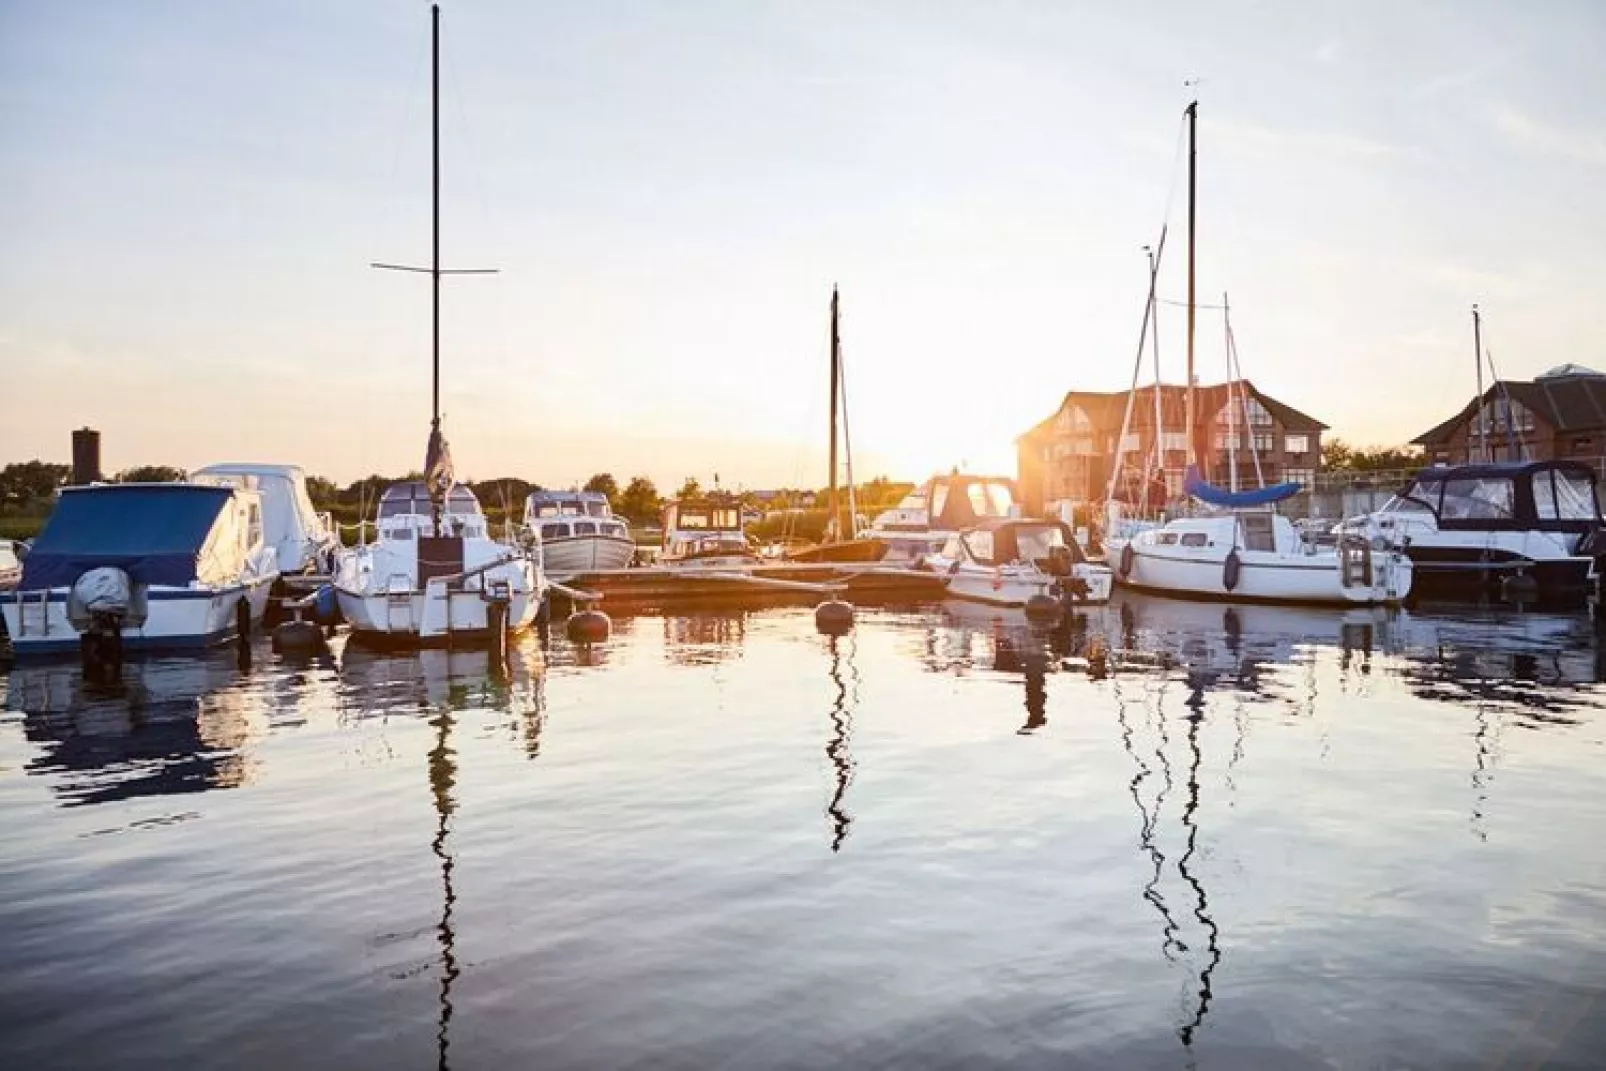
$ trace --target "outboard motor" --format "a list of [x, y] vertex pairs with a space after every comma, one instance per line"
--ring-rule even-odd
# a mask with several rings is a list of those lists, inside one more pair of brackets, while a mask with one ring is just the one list
[[1067, 546], [1055, 546], [1050, 548], [1048, 556], [1037, 563], [1039, 568], [1051, 575], [1059, 577], [1067, 577], [1071, 575], [1074, 558], [1071, 549]]
[[98, 567], [85, 572], [75, 581], [70, 593], [70, 612], [88, 619], [80, 634], [80, 650], [83, 672], [87, 678], [98, 680], [113, 679], [120, 675], [123, 661], [122, 628], [133, 604], [133, 584], [127, 573], [115, 567]]

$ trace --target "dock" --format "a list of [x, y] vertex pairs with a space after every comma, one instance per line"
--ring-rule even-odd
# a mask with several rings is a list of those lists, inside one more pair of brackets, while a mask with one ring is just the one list
[[933, 573], [869, 563], [782, 563], [734, 568], [704, 569], [651, 566], [581, 572], [562, 579], [564, 584], [601, 595], [607, 605], [628, 604], [661, 607], [752, 599], [794, 599], [831, 593], [854, 602], [917, 603], [940, 599], [946, 587], [942, 578]]

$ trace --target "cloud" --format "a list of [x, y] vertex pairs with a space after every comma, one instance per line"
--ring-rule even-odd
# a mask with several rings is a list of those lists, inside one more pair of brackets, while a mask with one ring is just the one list
[[1535, 118], [1510, 105], [1500, 105], [1493, 110], [1489, 117], [1490, 124], [1512, 144], [1534, 151], [1599, 166], [1606, 166], [1606, 134], [1552, 125]]
[[1341, 56], [1343, 49], [1341, 40], [1336, 39], [1328, 39], [1320, 44], [1314, 54], [1316, 60], [1325, 65], [1333, 65], [1337, 63]]

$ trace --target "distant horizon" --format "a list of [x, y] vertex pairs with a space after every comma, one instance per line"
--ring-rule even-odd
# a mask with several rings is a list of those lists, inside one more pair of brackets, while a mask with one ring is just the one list
[[[767, 487], [825, 483], [827, 302], [839, 285], [855, 473], [918, 481], [953, 467], [1014, 474], [1016, 437], [1053, 412], [1067, 390], [1120, 391], [1130, 385], [1147, 280], [1145, 250], [1169, 223], [1161, 282], [1161, 376], [1183, 379], [1183, 106], [1200, 98], [1198, 376], [1222, 379], [1222, 291], [1227, 291], [1245, 377], [1355, 446], [1398, 446], [1457, 411], [1474, 395], [1470, 307], [1483, 308], [1485, 348], [1505, 379], [1526, 379], [1565, 362], [1606, 367], [1606, 338], [1593, 291], [1605, 246], [1606, 10], [1582, 0], [1522, 10], [1488, 0], [1281, 10], [1241, 1], [1215, 7], [936, 9], [905, 2], [575, 7], [480, 2], [447, 4], [442, 18], [443, 256], [446, 267], [496, 266], [502, 274], [443, 285], [442, 407], [460, 471], [571, 486], [598, 472]], [[73, 427], [101, 429], [107, 467], [271, 459], [341, 482], [420, 466], [430, 417], [428, 284], [367, 266], [428, 256], [428, 3], [287, 1], [269, 13], [249, 4], [170, 0], [150, 7], [86, 0], [0, 10], [0, 223], [9, 239], [0, 277], [1, 458], [65, 458]]]

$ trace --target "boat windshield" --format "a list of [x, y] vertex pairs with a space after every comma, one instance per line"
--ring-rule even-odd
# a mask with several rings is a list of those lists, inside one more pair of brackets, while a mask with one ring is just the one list
[[1425, 485], [1419, 482], [1413, 482], [1405, 491], [1392, 497], [1384, 506], [1382, 512], [1389, 513], [1422, 512], [1432, 512], [1431, 504], [1437, 502], [1439, 497], [1437, 485]]
[[928, 503], [927, 497], [924, 487], [914, 491], [904, 497], [898, 504], [896, 510], [922, 511], [926, 510]]
[[676, 527], [681, 529], [696, 530], [711, 529], [739, 530], [740, 526], [739, 510], [733, 508], [683, 508], [678, 511], [676, 519]]
[[1486, 476], [1470, 478], [1443, 480], [1443, 497], [1439, 513], [1441, 518], [1452, 520], [1510, 520], [1514, 515], [1514, 486], [1511, 478]]
[[[428, 490], [421, 482], [391, 487], [385, 491], [380, 501], [378, 514], [381, 519], [409, 515], [429, 516], [432, 512], [431, 502]], [[447, 513], [455, 515], [477, 517], [482, 513], [478, 501], [469, 489], [460, 485], [451, 489], [446, 500]]]

